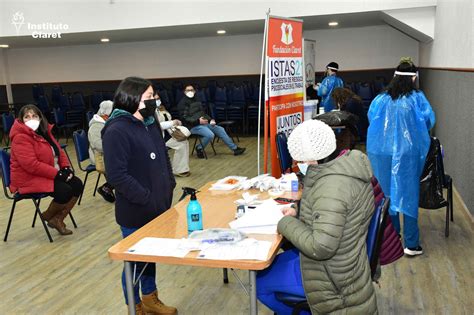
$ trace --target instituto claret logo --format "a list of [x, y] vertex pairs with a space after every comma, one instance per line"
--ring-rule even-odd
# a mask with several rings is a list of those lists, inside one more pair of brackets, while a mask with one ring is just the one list
[[287, 23], [282, 23], [281, 28], [282, 33], [281, 40], [284, 44], [289, 45], [292, 43], [293, 43], [293, 38], [292, 34], [293, 28], [291, 24], [290, 23], [286, 24]]
[[12, 25], [14, 25], [18, 36], [20, 35], [20, 31], [23, 25], [26, 24], [27, 30], [31, 32], [31, 36], [36, 39], [53, 38], [61, 38], [61, 33], [69, 29], [69, 25], [64, 23], [53, 23], [49, 22], [37, 23], [25, 23], [25, 19], [23, 12], [17, 12], [13, 14], [12, 21]]

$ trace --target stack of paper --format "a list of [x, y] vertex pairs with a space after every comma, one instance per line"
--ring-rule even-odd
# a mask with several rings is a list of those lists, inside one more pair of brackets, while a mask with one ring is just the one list
[[229, 223], [230, 227], [245, 233], [266, 234], [277, 234], [277, 225], [279, 221], [283, 216], [281, 211], [282, 207], [288, 206], [290, 205], [283, 205], [279, 204], [272, 199], [268, 199], [254, 209], [250, 209], [241, 217]]
[[132, 254], [143, 255], [157, 256], [180, 257], [184, 257], [188, 254], [191, 249], [187, 244], [186, 240], [178, 239], [159, 238], [149, 237], [145, 237], [138, 242], [130, 248], [127, 252]]
[[266, 260], [269, 251], [271, 247], [271, 242], [267, 241], [260, 241], [253, 239], [245, 239], [237, 243], [229, 244], [216, 244], [200, 251], [198, 258], [201, 259], [228, 260]]

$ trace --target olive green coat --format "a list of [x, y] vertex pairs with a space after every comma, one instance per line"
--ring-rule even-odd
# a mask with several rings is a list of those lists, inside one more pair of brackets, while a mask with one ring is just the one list
[[278, 223], [278, 231], [300, 250], [302, 276], [305, 293], [313, 314], [372, 314], [377, 313], [376, 297], [371, 279], [370, 268], [367, 257], [366, 238], [369, 223], [374, 210], [374, 200], [371, 182], [372, 172], [367, 156], [361, 152], [355, 150], [346, 153], [342, 156], [327, 163], [310, 166], [304, 182], [304, 188], [301, 201], [299, 219], [287, 215]]

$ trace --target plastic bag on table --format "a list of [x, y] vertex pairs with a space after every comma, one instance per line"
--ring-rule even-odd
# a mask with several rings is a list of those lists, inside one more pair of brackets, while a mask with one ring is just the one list
[[245, 234], [235, 229], [217, 228], [204, 229], [206, 230], [195, 231], [190, 234], [188, 238], [191, 239], [200, 241], [203, 243], [236, 243], [240, 241], [245, 238], [247, 238]]

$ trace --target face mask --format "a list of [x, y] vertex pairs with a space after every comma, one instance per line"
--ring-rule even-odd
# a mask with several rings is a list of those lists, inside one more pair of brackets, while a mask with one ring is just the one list
[[193, 98], [195, 94], [193, 93], [195, 92], [188, 91], [190, 92], [186, 92], [185, 95], [189, 98]]
[[31, 120], [25, 122], [25, 125], [32, 129], [34, 131], [36, 131], [38, 128], [40, 124], [40, 121], [35, 119], [31, 119]]
[[149, 100], [146, 100], [143, 102], [145, 106], [145, 107], [138, 110], [142, 117], [145, 119], [154, 115], [157, 107], [156, 105], [156, 101], [153, 99]]
[[160, 107], [161, 103], [161, 101], [162, 100], [158, 99], [156, 101], [156, 106], [159, 107]]
[[308, 163], [297, 163], [297, 165], [300, 171], [303, 175], [306, 175], [308, 167], [309, 166]]

